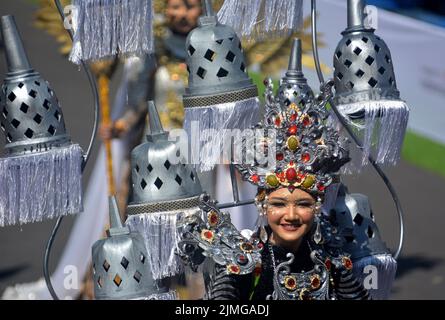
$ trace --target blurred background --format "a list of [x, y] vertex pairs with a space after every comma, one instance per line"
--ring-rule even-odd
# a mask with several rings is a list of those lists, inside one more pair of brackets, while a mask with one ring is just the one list
[[[385, 169], [399, 196], [405, 211], [406, 237], [403, 251], [398, 263], [398, 270], [391, 299], [445, 299], [445, 251], [442, 246], [445, 241], [445, 208], [443, 201], [445, 186], [445, 73], [445, 2], [434, 0], [368, 0], [368, 4], [378, 7], [378, 28], [376, 32], [385, 40], [392, 52], [399, 89], [403, 97], [411, 107], [409, 129], [404, 143], [402, 159], [397, 167]], [[38, 1], [26, 0], [0, 0], [0, 15], [10, 14], [14, 15], [32, 64], [52, 85], [61, 103], [68, 131], [73, 139], [86, 149], [93, 120], [92, 96], [84, 73], [59, 52], [61, 46], [50, 34], [35, 26], [35, 14], [38, 8]], [[0, 296], [7, 286], [34, 281], [42, 277], [42, 265], [44, 248], [51, 231], [54, 221], [0, 228]], [[389, 248], [396, 249], [398, 238], [398, 224], [394, 205], [383, 183], [372, 170], [368, 169], [359, 175], [347, 177], [346, 182], [350, 190], [368, 195], [383, 237]], [[332, 55], [346, 22], [345, 0], [319, 0], [320, 38], [323, 43], [320, 53], [321, 60], [327, 67], [327, 76], [332, 65]], [[70, 216], [64, 220], [56, 239], [51, 260], [51, 271], [55, 268], [58, 259], [61, 255], [75, 218]], [[120, 66], [112, 80], [110, 93], [115, 93], [122, 71]], [[319, 86], [314, 73], [309, 67], [305, 72], [314, 90]], [[265, 74], [253, 66], [251, 76], [260, 83]], [[3, 53], [0, 48], [0, 75], [6, 75], [6, 65]], [[84, 185], [91, 174], [92, 164], [85, 170]], [[305, 16], [309, 15], [308, 5], [309, 1], [305, 1]], [[91, 162], [93, 163], [97, 153], [97, 143]], [[0, 147], [3, 151], [4, 139], [2, 135]]]

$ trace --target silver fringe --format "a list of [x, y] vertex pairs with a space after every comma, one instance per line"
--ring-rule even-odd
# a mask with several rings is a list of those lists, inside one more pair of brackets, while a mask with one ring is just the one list
[[223, 5], [218, 13], [218, 19], [221, 23], [233, 27], [240, 37], [259, 40], [275, 36], [285, 36], [301, 28], [303, 20], [303, 0], [225, 0]]
[[177, 224], [178, 216], [183, 214], [187, 215], [195, 213], [200, 208], [194, 208], [189, 210], [140, 214], [128, 216], [126, 224], [132, 231], [140, 233], [143, 237], [151, 265], [152, 276], [156, 280], [176, 275], [183, 271], [183, 266], [179, 257], [175, 254], [180, 240], [180, 233], [177, 229]]
[[[391, 254], [379, 254], [362, 258], [356, 261], [353, 261], [353, 270], [356, 277], [361, 280], [365, 287], [369, 292], [373, 300], [384, 300], [389, 299], [391, 291], [392, 285], [394, 281], [397, 269], [397, 263]], [[371, 265], [374, 266], [377, 272], [377, 289], [370, 289], [366, 287], [367, 282], [366, 278], [369, 274], [364, 272], [364, 268]]]
[[39, 153], [34, 153], [0, 159], [0, 226], [30, 223], [77, 213], [82, 211], [82, 195], [81, 174], [82, 150], [79, 145], [73, 144], [66, 147], [53, 149]]
[[73, 0], [72, 4], [74, 7], [72, 18], [73, 23], [74, 37], [73, 45], [69, 59], [76, 64], [80, 64], [81, 60], [85, 61], [89, 60], [92, 61], [118, 55], [129, 56], [136, 55], [141, 56], [148, 53], [152, 53], [154, 49], [153, 28], [153, 22], [154, 16], [152, 4], [152, 0]]
[[133, 300], [178, 300], [178, 296], [176, 291], [172, 290], [169, 291], [169, 292], [158, 294], [152, 294], [147, 297], [146, 297], [135, 299]]
[[190, 163], [194, 164], [199, 173], [212, 170], [216, 164], [221, 164], [225, 160], [230, 161], [230, 159], [224, 159], [223, 152], [230, 152], [231, 138], [235, 132], [230, 129], [235, 129], [242, 130], [251, 128], [258, 120], [259, 106], [259, 99], [256, 97], [240, 101], [203, 107], [186, 108], [185, 113], [184, 127], [188, 134], [190, 150]]
[[384, 100], [380, 101], [371, 101], [340, 105], [337, 107], [344, 116], [357, 110], [364, 109], [365, 115], [364, 120], [351, 120], [346, 116], [348, 123], [354, 131], [363, 142], [363, 147], [362, 151], [356, 148], [352, 148], [350, 154], [352, 161], [343, 168], [342, 173], [354, 173], [361, 170], [361, 168], [369, 164], [368, 158], [370, 154], [374, 154], [377, 163], [385, 165], [396, 165], [399, 160], [408, 122], [409, 114], [409, 109], [404, 101], [392, 100]]

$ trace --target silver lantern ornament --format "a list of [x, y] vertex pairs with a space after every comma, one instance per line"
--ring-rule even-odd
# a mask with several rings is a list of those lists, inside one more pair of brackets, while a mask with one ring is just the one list
[[154, 51], [153, 21], [154, 17], [153, 5], [152, 0], [127, 0], [123, 1], [105, 0], [72, 0], [70, 8], [70, 17], [72, 22], [69, 26], [73, 31], [74, 35], [73, 40], [73, 44], [69, 58], [73, 63], [79, 64], [83, 61], [93, 61], [118, 55], [127, 56], [135, 55], [140, 56]]
[[0, 226], [28, 223], [75, 213], [82, 211], [81, 190], [81, 167], [83, 156], [80, 146], [72, 143], [66, 131], [63, 115], [57, 97], [47, 82], [31, 67], [14, 20], [13, 16], [1, 16], [1, 31], [5, 48], [8, 71], [0, 92], [0, 117], [1, 127], [6, 137], [5, 156], [0, 159]]
[[280, 85], [278, 89], [278, 96], [280, 100], [286, 107], [293, 103], [298, 107], [304, 109], [306, 103], [314, 99], [314, 95], [312, 90], [308, 84], [306, 79], [302, 71], [302, 44], [300, 39], [294, 38], [289, 61], [289, 65], [284, 77], [280, 81]]
[[125, 299], [144, 300], [172, 300], [176, 298], [176, 293], [169, 291], [168, 286], [161, 281], [157, 281], [152, 278], [150, 268], [150, 264], [142, 236], [138, 233], [134, 232], [130, 232], [129, 228], [122, 225], [115, 197], [109, 197], [110, 228], [107, 232], [107, 238], [97, 241], [92, 248], [93, 274], [95, 299], [100, 300], [121, 300]]
[[182, 269], [182, 265], [175, 252], [178, 241], [177, 219], [199, 211], [200, 196], [203, 192], [196, 171], [190, 166], [186, 165], [181, 154], [180, 145], [168, 139], [169, 133], [163, 130], [155, 104], [151, 100], [148, 104], [149, 123], [151, 132], [147, 137], [147, 141], [133, 149], [131, 156], [132, 185], [130, 201], [127, 209], [128, 217], [126, 223], [131, 229], [139, 232], [143, 235], [146, 243], [154, 279], [159, 279], [175, 275]]
[[303, 0], [225, 0], [223, 5], [218, 13], [218, 19], [224, 24], [231, 26], [236, 30], [237, 34], [244, 38], [253, 39], [266, 39], [272, 37], [287, 36], [301, 28], [303, 21]]
[[256, 122], [259, 108], [258, 91], [247, 74], [246, 64], [240, 40], [232, 28], [219, 23], [209, 4], [205, 7], [206, 15], [199, 18], [199, 26], [189, 33], [186, 42], [187, 57], [186, 62], [189, 74], [188, 86], [183, 97], [185, 112], [184, 127], [188, 134], [194, 163], [200, 171], [209, 171], [218, 163], [223, 145], [230, 141], [231, 129], [237, 129], [242, 130], [250, 127]]
[[382, 240], [367, 196], [360, 194], [350, 194], [344, 185], [340, 185], [337, 200], [334, 207], [330, 212], [330, 218], [333, 225], [338, 229], [346, 229], [351, 231], [345, 234], [345, 243], [344, 250], [350, 254], [353, 262], [353, 270], [358, 279], [365, 285], [373, 299], [388, 299], [396, 273], [397, 268], [397, 264], [386, 245]]
[[364, 27], [364, 16], [365, 0], [348, 0], [348, 27], [342, 33], [343, 37], [336, 48], [334, 56], [334, 67], [335, 95], [334, 100], [340, 112], [363, 139], [363, 152], [358, 164], [360, 168], [368, 163], [368, 156], [375, 150], [377, 163], [395, 165], [399, 159], [409, 115], [409, 109], [405, 102], [400, 99], [400, 94], [397, 88], [392, 59], [390, 51], [384, 41], [373, 32], [376, 30]]

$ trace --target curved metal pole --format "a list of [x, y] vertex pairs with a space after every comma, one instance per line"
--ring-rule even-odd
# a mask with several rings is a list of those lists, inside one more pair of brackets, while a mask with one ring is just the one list
[[[87, 164], [90, 157], [91, 153], [95, 140], [98, 127], [99, 117], [99, 96], [96, 82], [88, 66], [82, 60], [81, 64], [86, 74], [93, 93], [94, 101], [94, 122], [92, 130], [92, 133], [87, 150], [83, 158], [81, 166], [82, 174]], [[54, 241], [58, 230], [63, 219], [63, 215], [57, 219], [57, 220], [54, 226], [49, 239], [45, 248], [43, 268], [43, 272], [46, 284], [51, 295], [54, 300], [59, 300], [59, 299], [52, 285], [49, 270], [49, 260], [50, 254], [52, 247]], [[62, 19], [62, 23], [65, 19], [65, 16], [63, 12], [63, 8], [59, 0], [54, 0], [56, 6]], [[73, 40], [73, 35], [71, 30], [67, 30], [69, 34], [71, 39]]]
[[[402, 207], [395, 190], [387, 177], [371, 155], [368, 158], [374, 168], [382, 179], [390, 193], [392, 197], [396, 207], [398, 215], [400, 230], [399, 243], [396, 251], [393, 256], [397, 260], [402, 250], [404, 237], [404, 220]], [[318, 54], [317, 33], [316, 0], [311, 0], [311, 13], [312, 35], [312, 43], [314, 59], [318, 77], [321, 84], [325, 83], [321, 68]], [[338, 110], [332, 99], [330, 99], [329, 102], [332, 109], [342, 125], [358, 147], [362, 150], [362, 144], [352, 131], [343, 117]]]

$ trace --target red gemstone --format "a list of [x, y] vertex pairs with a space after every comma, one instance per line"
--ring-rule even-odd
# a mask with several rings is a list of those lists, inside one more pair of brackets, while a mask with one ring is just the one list
[[311, 122], [310, 123], [310, 119], [307, 115], [306, 117], [304, 117], [303, 121], [303, 125], [305, 126], [309, 126]]
[[233, 265], [231, 266], [230, 267], [230, 271], [233, 273], [239, 273], [240, 270], [238, 266]]
[[286, 170], [286, 178], [289, 182], [293, 182], [295, 181], [297, 177], [297, 173], [295, 169], [294, 168], [290, 168]]
[[344, 260], [343, 263], [346, 269], [348, 269], [348, 270], [352, 269], [353, 265], [351, 260], [348, 258], [346, 257], [342, 260]]
[[280, 117], [276, 117], [275, 120], [275, 125], [279, 127], [281, 125], [281, 121]]
[[311, 284], [312, 288], [316, 289], [317, 288], [320, 286], [320, 281], [318, 277], [314, 277], [311, 282]]
[[326, 259], [325, 261], [325, 265], [328, 271], [331, 269], [331, 263], [330, 259]]
[[282, 153], [278, 153], [276, 156], [276, 160], [280, 161], [284, 159], [284, 155]]
[[261, 242], [257, 244], [257, 248], [262, 249], [264, 247], [263, 242], [262, 244]]
[[317, 187], [319, 191], [324, 191], [325, 190], [325, 186], [321, 183], [319, 183]]
[[211, 215], [210, 219], [210, 223], [213, 225], [217, 223], [218, 221], [218, 216], [216, 214], [212, 214], [214, 215]]
[[297, 114], [295, 113], [290, 116], [290, 121], [296, 121], [297, 119]]
[[255, 183], [258, 183], [259, 179], [259, 176], [255, 174], [251, 176], [251, 181]]
[[288, 133], [291, 135], [295, 135], [297, 132], [297, 126], [295, 125], [291, 125], [288, 130]]
[[294, 287], [296, 284], [295, 280], [293, 278], [289, 278], [287, 281], [287, 285], [290, 287]]
[[211, 231], [208, 231], [204, 232], [204, 237], [208, 239], [211, 239], [213, 237], [213, 233]]
[[306, 153], [303, 153], [301, 157], [302, 161], [306, 163], [306, 162], [310, 161], [311, 158], [309, 153], [305, 152]]
[[293, 160], [292, 162], [291, 160], [289, 163], [289, 166], [293, 166], [294, 164]]

